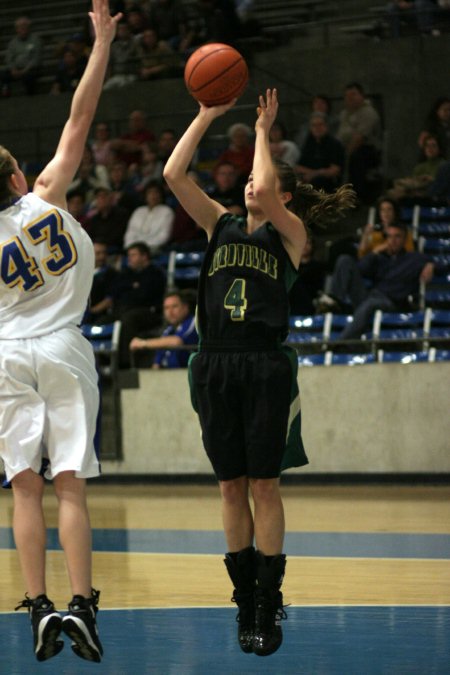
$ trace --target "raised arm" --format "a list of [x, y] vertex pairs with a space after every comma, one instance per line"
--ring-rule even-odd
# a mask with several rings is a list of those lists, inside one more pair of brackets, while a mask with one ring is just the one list
[[117, 23], [121, 17], [121, 13], [111, 18], [108, 0], [92, 0], [93, 11], [89, 13], [95, 32], [95, 40], [88, 64], [73, 97], [69, 118], [64, 127], [55, 155], [36, 180], [33, 190], [40, 197], [58, 206], [66, 208], [66, 192], [79, 166], [90, 127], [99, 101], [109, 57], [111, 43], [114, 38]]
[[288, 199], [281, 193], [275, 168], [271, 157], [270, 148], [269, 133], [278, 111], [277, 91], [268, 89], [265, 96], [259, 96], [258, 116], [255, 127], [256, 136], [253, 166], [253, 188], [255, 196], [266, 217], [280, 234], [284, 245], [294, 265], [298, 266], [307, 237], [306, 230], [300, 218], [286, 208], [285, 204]]
[[188, 128], [175, 147], [165, 166], [163, 175], [170, 188], [184, 208], [199, 226], [205, 230], [210, 238], [220, 214], [225, 213], [227, 209], [217, 202], [208, 197], [204, 191], [188, 176], [188, 170], [197, 147], [213, 120], [231, 108], [235, 101], [225, 105], [208, 108], [200, 104], [200, 111]]

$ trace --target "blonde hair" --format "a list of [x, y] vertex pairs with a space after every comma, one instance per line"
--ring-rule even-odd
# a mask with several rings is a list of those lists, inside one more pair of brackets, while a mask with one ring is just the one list
[[12, 155], [6, 148], [0, 145], [0, 203], [5, 201], [12, 195], [9, 183], [9, 178], [15, 171]]

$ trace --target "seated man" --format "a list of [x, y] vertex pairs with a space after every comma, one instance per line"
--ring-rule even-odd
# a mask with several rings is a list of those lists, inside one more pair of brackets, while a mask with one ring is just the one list
[[303, 181], [311, 184], [317, 189], [321, 188], [327, 192], [333, 192], [342, 182], [345, 160], [345, 152], [342, 143], [330, 134], [326, 116], [319, 112], [312, 112], [310, 119], [310, 130], [302, 147], [299, 162], [295, 169]]
[[165, 294], [163, 306], [164, 318], [167, 326], [160, 337], [144, 339], [137, 337], [133, 338], [130, 344], [130, 350], [134, 352], [141, 350], [157, 350], [151, 367], [155, 369], [164, 368], [183, 368], [187, 366], [190, 350], [177, 349], [183, 345], [194, 345], [198, 343], [198, 336], [195, 326], [194, 308], [188, 291], [172, 291]]
[[[409, 299], [417, 296], [420, 282], [428, 283], [433, 275], [434, 267], [426, 255], [415, 252], [407, 252], [405, 248], [407, 229], [405, 225], [397, 223], [388, 226], [386, 236], [387, 248], [379, 253], [370, 253], [357, 261], [353, 256], [343, 255], [338, 258], [332, 278], [330, 293], [319, 298], [318, 312], [337, 312], [350, 301], [354, 311], [353, 320], [340, 335], [340, 339], [357, 339], [370, 327], [373, 316], [377, 309], [388, 312], [404, 311], [408, 309]], [[369, 289], [365, 280], [372, 284]]]
[[129, 345], [132, 338], [140, 332], [159, 328], [161, 324], [161, 313], [162, 301], [166, 287], [166, 278], [163, 270], [151, 262], [151, 253], [147, 245], [142, 242], [137, 242], [127, 247], [127, 266], [122, 270], [114, 287], [111, 300], [113, 308], [113, 318], [122, 321], [119, 344], [119, 367], [125, 369], [129, 367]]
[[94, 324], [103, 324], [112, 322], [112, 316], [111, 312], [112, 304], [111, 297], [120, 273], [108, 264], [108, 248], [105, 242], [94, 242], [95, 264], [94, 276], [89, 299], [89, 306], [83, 318], [83, 323]]

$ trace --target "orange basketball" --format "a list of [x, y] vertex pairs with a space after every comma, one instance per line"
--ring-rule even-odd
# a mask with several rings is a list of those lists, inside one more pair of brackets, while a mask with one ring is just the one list
[[190, 94], [198, 101], [209, 107], [227, 103], [242, 94], [248, 82], [248, 70], [246, 62], [240, 53], [229, 45], [217, 43], [203, 45], [191, 55], [186, 64], [184, 74], [185, 83]]

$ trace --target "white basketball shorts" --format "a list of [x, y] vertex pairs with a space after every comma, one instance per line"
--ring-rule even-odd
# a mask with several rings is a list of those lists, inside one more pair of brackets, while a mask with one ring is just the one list
[[45, 476], [50, 479], [62, 471], [75, 471], [77, 477], [87, 478], [99, 475], [99, 464], [95, 454], [93, 441], [99, 404], [98, 381], [92, 347], [76, 326], [70, 326], [50, 334], [35, 338], [0, 340], [0, 456], [4, 463], [6, 476], [9, 481], [20, 472], [29, 468], [39, 474], [43, 456], [51, 460]]

